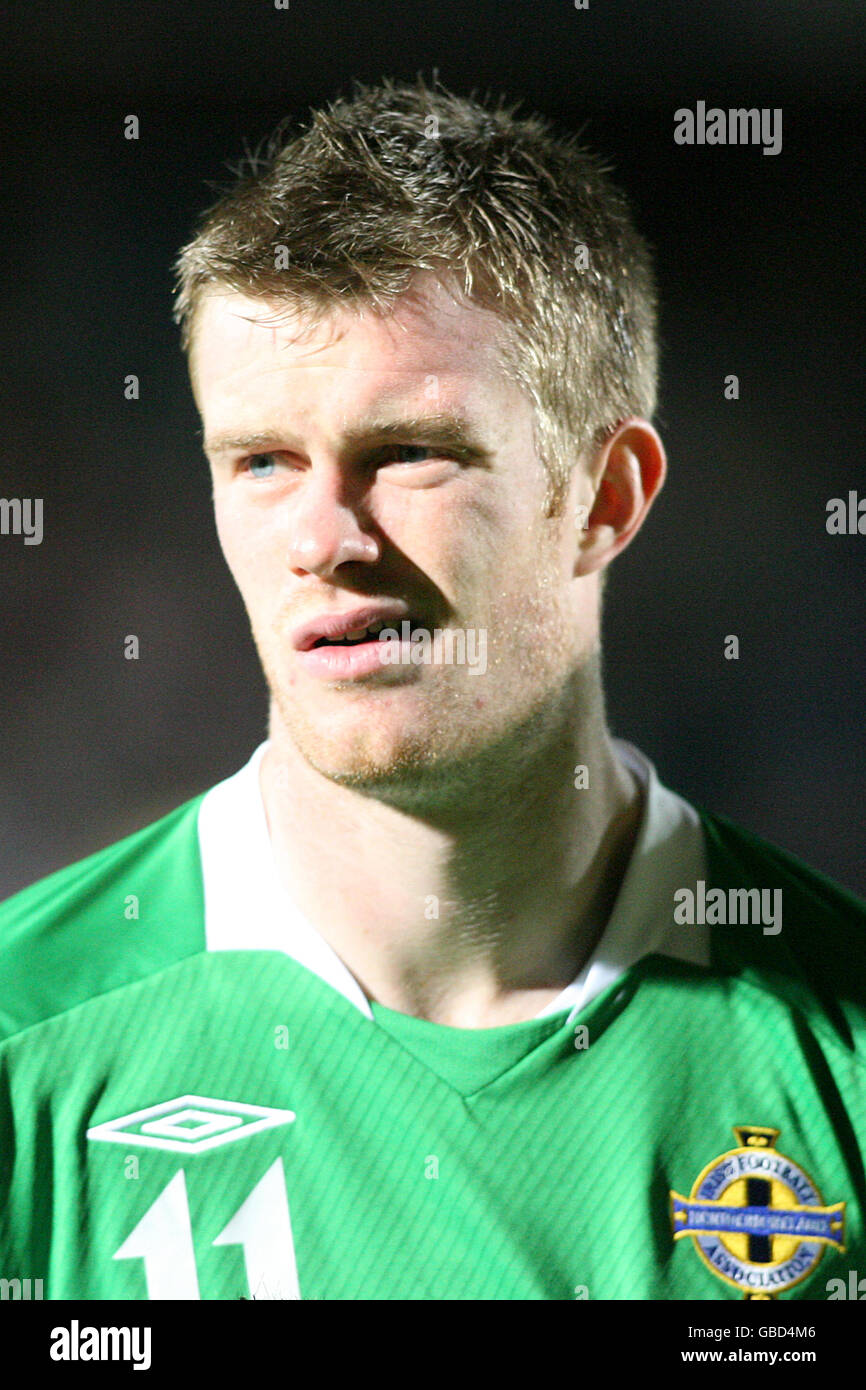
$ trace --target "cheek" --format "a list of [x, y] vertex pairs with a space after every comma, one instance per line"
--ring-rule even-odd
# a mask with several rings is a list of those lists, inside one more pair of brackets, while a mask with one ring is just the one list
[[234, 519], [224, 501], [217, 492], [214, 497], [214, 514], [216, 530], [219, 543], [227, 563], [232, 571], [234, 568], [233, 562], [235, 550], [235, 528]]
[[262, 599], [267, 597], [268, 585], [264, 581], [267, 575], [276, 573], [281, 552], [279, 539], [272, 524], [268, 525], [265, 517], [254, 509], [239, 506], [230, 494], [217, 491], [214, 498], [214, 511], [217, 536], [227, 565], [248, 608], [261, 607]]
[[549, 586], [555, 565], [553, 536], [543, 526], [540, 516], [525, 505], [523, 499], [493, 496], [485, 498], [482, 506], [470, 510], [455, 540], [460, 563], [467, 574], [484, 583], [498, 604], [520, 602], [521, 596]]
[[414, 571], [419, 586], [435, 586], [452, 603], [473, 586], [472, 576], [478, 567], [478, 543], [480, 536], [470, 508], [459, 500], [435, 495], [434, 490], [416, 491], [394, 487], [390, 495], [380, 496], [371, 508], [371, 519], [385, 540], [385, 556], [391, 551], [391, 559], [399, 571]]
[[244, 547], [242, 542], [243, 530], [238, 517], [226, 500], [217, 494], [214, 500], [214, 510], [216, 529], [219, 542], [225, 561], [239, 588], [243, 591], [243, 571]]

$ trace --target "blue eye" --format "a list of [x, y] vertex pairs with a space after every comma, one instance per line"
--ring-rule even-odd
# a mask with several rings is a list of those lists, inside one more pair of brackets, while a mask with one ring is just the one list
[[275, 465], [272, 455], [266, 455], [257, 456], [249, 460], [249, 471], [252, 477], [258, 479], [264, 479], [273, 476]]
[[[393, 444], [382, 449], [378, 460], [383, 463], [396, 462], [414, 463], [427, 461], [424, 456], [433, 457], [441, 456], [441, 452], [429, 446]], [[405, 456], [398, 459], [392, 459], [387, 457], [390, 453]]]
[[404, 461], [409, 462], [419, 462], [424, 461], [424, 455], [429, 456], [435, 452], [428, 447], [417, 445], [399, 446], [399, 452], [406, 456]]

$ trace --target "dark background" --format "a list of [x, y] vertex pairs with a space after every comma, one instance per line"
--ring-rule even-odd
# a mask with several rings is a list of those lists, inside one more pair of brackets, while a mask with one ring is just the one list
[[[43, 497], [46, 533], [41, 547], [1, 535], [2, 637], [0, 644], [0, 897], [138, 827], [237, 769], [265, 734], [266, 699], [243, 608], [218, 550], [210, 513], [208, 477], [171, 313], [171, 263], [226, 168], [284, 116], [348, 91], [351, 80], [433, 73], [459, 94], [501, 92], [573, 128], [611, 161], [657, 254], [662, 310], [662, 391], [657, 423], [669, 450], [670, 479], [642, 535], [614, 567], [606, 598], [606, 681], [612, 730], [642, 747], [674, 789], [762, 834], [866, 895], [861, 829], [866, 747], [863, 714], [865, 537], [826, 534], [826, 501], [866, 484], [860, 338], [866, 246], [861, 171], [866, 19], [856, 4], [592, 0], [586, 12], [566, 0], [390, 0], [295, 0], [282, 12], [270, 0], [6, 3], [0, 38], [7, 221], [0, 243], [5, 279], [0, 497]], [[719, 106], [783, 107], [783, 151], [773, 158], [756, 147], [676, 147], [673, 111], [700, 101]], [[740, 376], [740, 401], [723, 399], [725, 374]], [[141, 400], [124, 400], [125, 374], [140, 376]], [[124, 660], [125, 634], [140, 636], [141, 660]], [[139, 115], [140, 140], [123, 139], [123, 118]], [[740, 636], [740, 660], [724, 660], [724, 637]]]

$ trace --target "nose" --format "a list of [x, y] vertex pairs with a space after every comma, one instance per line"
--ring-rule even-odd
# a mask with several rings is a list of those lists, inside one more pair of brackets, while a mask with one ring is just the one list
[[380, 557], [382, 546], [365, 521], [360, 497], [348, 497], [345, 478], [337, 467], [313, 466], [306, 473], [302, 486], [292, 499], [288, 541], [288, 559], [293, 573], [299, 576], [309, 573], [322, 577], [331, 574], [342, 565], [352, 562], [375, 563]]

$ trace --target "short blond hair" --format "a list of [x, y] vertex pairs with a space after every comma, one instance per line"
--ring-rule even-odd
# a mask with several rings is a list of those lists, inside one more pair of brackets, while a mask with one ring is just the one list
[[535, 407], [536, 445], [549, 477], [548, 511], [559, 510], [575, 460], [631, 414], [651, 418], [657, 398], [656, 298], [651, 253], [635, 229], [626, 197], [608, 180], [608, 170], [571, 135], [557, 134], [542, 116], [517, 116], [515, 106], [481, 104], [419, 79], [414, 83], [355, 84], [354, 94], [313, 113], [307, 126], [292, 135], [284, 121], [261, 152], [250, 156], [236, 172], [236, 182], [205, 215], [197, 233], [178, 257], [175, 313], [185, 350], [191, 347], [197, 308], [209, 287], [227, 287], [318, 313], [337, 305], [387, 313], [419, 272], [431, 271], [446, 282], [455, 278], [467, 300], [495, 313], [503, 320], [502, 369], [527, 392]]

